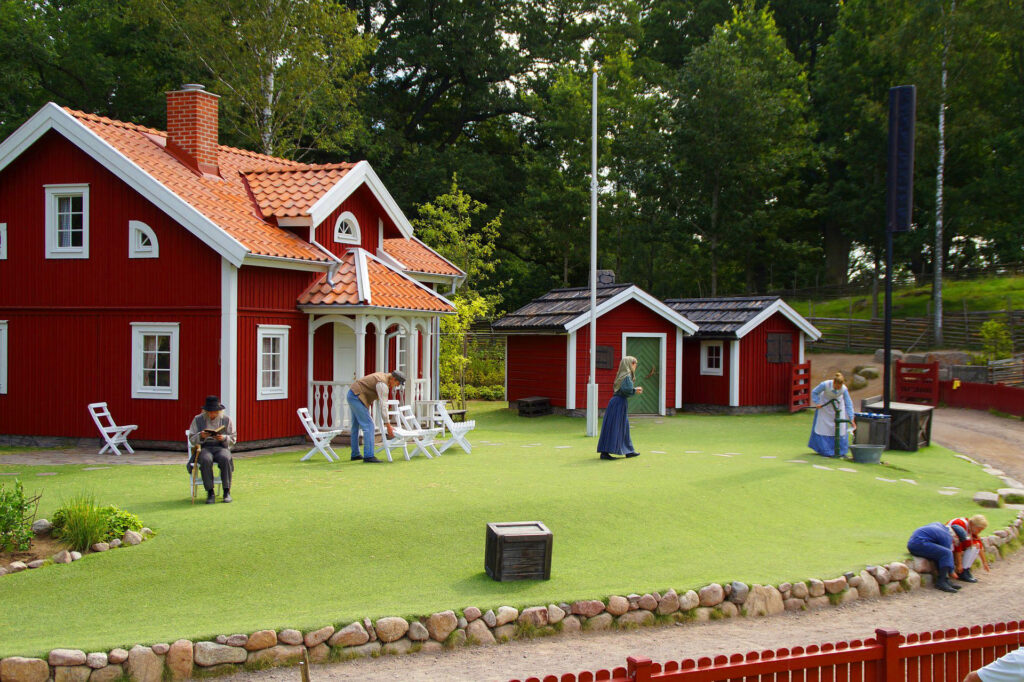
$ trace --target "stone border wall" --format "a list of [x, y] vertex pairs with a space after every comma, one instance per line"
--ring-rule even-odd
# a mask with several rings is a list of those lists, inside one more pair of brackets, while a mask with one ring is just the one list
[[[660, 624], [748, 616], [767, 616], [789, 611], [815, 609], [894, 594], [933, 584], [935, 567], [929, 559], [913, 558], [908, 562], [898, 561], [833, 578], [766, 586], [736, 582], [707, 585], [696, 591], [617, 595], [602, 599], [534, 606], [520, 610], [507, 605], [484, 612], [473, 606], [465, 607], [459, 616], [453, 609], [410, 620], [400, 617], [384, 617], [373, 622], [367, 618], [337, 628], [331, 624], [305, 633], [295, 629], [262, 630], [249, 634], [220, 635], [213, 641], [194, 642], [186, 640], [92, 653], [70, 649], [53, 649], [46, 659], [13, 656], [0, 660], [0, 682], [111, 682], [126, 677], [136, 682], [161, 682], [237, 672], [240, 667], [255, 669], [299, 663], [305, 654], [316, 663], [390, 654], [397, 655], [425, 651], [434, 652], [466, 645], [492, 645], [520, 638], [585, 630], [629, 629]], [[1020, 512], [1014, 523], [983, 538], [986, 555], [994, 562], [1020, 538], [1024, 512]]]

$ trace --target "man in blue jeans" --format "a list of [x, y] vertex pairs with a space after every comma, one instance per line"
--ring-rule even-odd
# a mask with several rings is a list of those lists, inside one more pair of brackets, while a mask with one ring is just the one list
[[[378, 463], [382, 461], [374, 456], [374, 445], [375, 429], [369, 410], [375, 401], [379, 402], [378, 409], [383, 410], [391, 390], [405, 383], [406, 378], [401, 371], [396, 370], [389, 373], [376, 372], [354, 381], [346, 397], [350, 410], [352, 420], [351, 433], [351, 460], [361, 460], [365, 463]], [[394, 435], [392, 425], [386, 420], [382, 420], [387, 431], [389, 440]], [[360, 431], [364, 439], [364, 455], [360, 455], [358, 445]]]

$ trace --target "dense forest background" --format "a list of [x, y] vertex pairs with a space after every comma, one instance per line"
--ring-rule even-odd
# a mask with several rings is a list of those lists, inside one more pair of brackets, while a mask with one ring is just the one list
[[429, 226], [446, 207], [459, 212], [460, 233], [446, 235], [455, 250], [464, 235], [486, 244], [468, 255], [487, 259], [471, 286], [506, 311], [555, 286], [586, 285], [589, 265], [590, 77], [594, 63], [600, 66], [600, 265], [660, 296], [723, 295], [871, 281], [883, 254], [888, 87], [907, 83], [918, 86], [914, 230], [896, 238], [898, 272], [928, 280], [934, 271], [938, 223], [942, 269], [949, 273], [1024, 260], [1024, 0], [351, 0], [0, 0], [0, 136], [7, 136], [46, 101], [164, 129], [164, 92], [195, 81], [221, 96], [221, 142], [312, 162], [368, 159], [411, 218]]

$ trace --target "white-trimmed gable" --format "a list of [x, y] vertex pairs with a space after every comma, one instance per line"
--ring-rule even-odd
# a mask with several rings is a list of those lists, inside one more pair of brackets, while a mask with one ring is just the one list
[[[643, 305], [658, 315], [664, 318], [689, 335], [693, 335], [698, 330], [698, 326], [688, 319], [638, 287], [634, 285], [598, 305], [596, 312], [598, 318], [629, 300], [634, 300]], [[589, 323], [591, 314], [589, 310], [566, 324], [564, 329], [570, 333], [576, 331]]]
[[807, 320], [781, 299], [777, 299], [736, 331], [736, 338], [742, 338], [777, 312], [781, 314], [791, 322], [812, 341], [817, 341], [823, 334]]
[[412, 238], [414, 229], [388, 190], [367, 161], [363, 160], [359, 162], [336, 184], [309, 208], [308, 213], [314, 228], [322, 223], [347, 199], [364, 184], [368, 187], [383, 209], [404, 237]]

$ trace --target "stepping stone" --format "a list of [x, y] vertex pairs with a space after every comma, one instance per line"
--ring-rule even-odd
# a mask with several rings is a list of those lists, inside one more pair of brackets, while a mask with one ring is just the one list
[[833, 469], [824, 465], [814, 464], [813, 467], [817, 469], [829, 471], [832, 471]]
[[562, 446], [555, 446], [554, 450], [555, 449], [568, 449], [572, 447], [573, 446], [564, 445], [560, 445]]
[[952, 490], [940, 490], [937, 492], [941, 495], [956, 495], [958, 491]]
[[700, 454], [701, 452], [702, 451], [688, 450], [684, 452], [686, 453], [684, 454]]
[[533, 443], [529, 444], [524, 444], [519, 447], [525, 448], [534, 447], [536, 447], [542, 445], [541, 443]]
[[16, 476], [21, 475], [17, 472], [0, 472], [0, 476]]
[[668, 454], [664, 451], [656, 450], [651, 450], [650, 452], [654, 454]]
[[806, 460], [798, 459], [790, 459], [792, 460], [787, 460], [787, 463], [807, 463], [807, 461]]
[[112, 467], [108, 467], [104, 466], [102, 467], [88, 467], [83, 469], [83, 471], [89, 471], [102, 470], [109, 469]]
[[852, 473], [857, 473], [857, 470], [855, 469], [843, 467], [839, 467], [838, 470], [840, 471]]
[[957, 491], [961, 490], [961, 488], [953, 486], [943, 486], [942, 489], [944, 490]]
[[57, 472], [44, 472], [40, 473], [35, 474], [38, 476], [55, 476]]
[[776, 459], [776, 456], [761, 456], [761, 459]]
[[1005, 471], [995, 468], [985, 468], [984, 470], [985, 472], [994, 476], [1005, 476]]
[[730, 452], [728, 453], [724, 453], [731, 456], [737, 455], [740, 455], [740, 457], [743, 453], [734, 452]]
[[876, 477], [876, 481], [877, 480], [885, 482], [898, 482], [894, 479], [890, 479], [882, 477]]
[[977, 464], [978, 462], [972, 458], [961, 454], [955, 454], [954, 456], [961, 459], [974, 464]]
[[899, 479], [903, 482], [913, 485], [918, 485], [916, 481], [912, 479], [908, 479], [904, 478], [905, 479]]
[[732, 455], [721, 453], [714, 453], [714, 456], [725, 457], [732, 457]]

